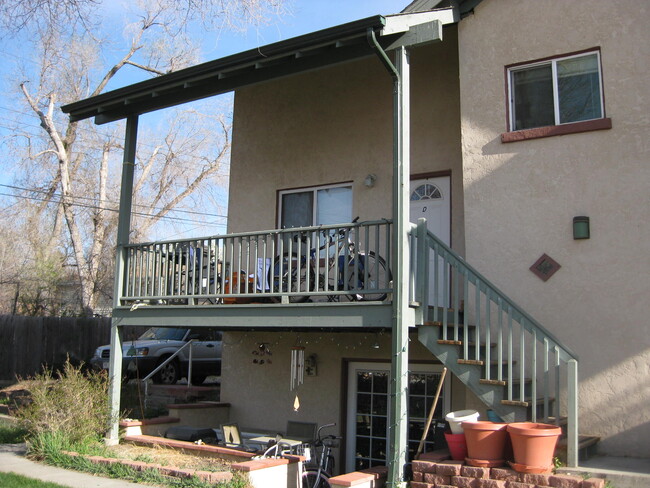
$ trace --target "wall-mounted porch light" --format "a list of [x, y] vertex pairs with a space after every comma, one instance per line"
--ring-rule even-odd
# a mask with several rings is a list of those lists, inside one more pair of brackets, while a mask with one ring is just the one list
[[364, 181], [364, 185], [369, 188], [375, 187], [374, 186], [377, 178], [375, 174], [369, 174], [365, 177]]
[[573, 218], [573, 237], [575, 240], [584, 239], [590, 239], [590, 220], [588, 216], [577, 216]]

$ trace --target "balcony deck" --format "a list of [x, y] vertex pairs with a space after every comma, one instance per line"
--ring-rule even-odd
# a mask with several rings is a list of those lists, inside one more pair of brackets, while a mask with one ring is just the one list
[[392, 310], [391, 300], [392, 280], [390, 266], [391, 221], [387, 220], [342, 225], [297, 228], [128, 245], [122, 248], [123, 261], [120, 297], [112, 313], [120, 325], [167, 325], [216, 326], [226, 329], [276, 328], [297, 329], [378, 329], [390, 327]]

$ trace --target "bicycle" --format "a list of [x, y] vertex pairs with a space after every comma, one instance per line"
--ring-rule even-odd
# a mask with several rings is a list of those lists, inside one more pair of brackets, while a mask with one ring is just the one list
[[[364, 290], [385, 290], [392, 278], [384, 258], [372, 251], [368, 252], [357, 250], [355, 241], [351, 236], [351, 229], [348, 227], [340, 229], [320, 229], [316, 235], [317, 246], [310, 247], [311, 231], [301, 231], [292, 236], [297, 252], [286, 252], [281, 256], [276, 257], [270, 271], [269, 281], [275, 290], [285, 293], [289, 292], [289, 302], [297, 303], [309, 301], [315, 292], [326, 297], [328, 301], [337, 301], [342, 294], [354, 301], [384, 301], [387, 295], [385, 292], [369, 293]], [[301, 246], [305, 246], [307, 252], [300, 252]], [[351, 223], [357, 223], [360, 217], [356, 217]]]
[[341, 437], [333, 435], [321, 436], [321, 430], [337, 425], [334, 423], [330, 423], [319, 427], [316, 438], [313, 443], [315, 464], [310, 464], [306, 461], [302, 477], [302, 488], [331, 488], [329, 480], [334, 469], [335, 460], [332, 454], [332, 449], [338, 446]]

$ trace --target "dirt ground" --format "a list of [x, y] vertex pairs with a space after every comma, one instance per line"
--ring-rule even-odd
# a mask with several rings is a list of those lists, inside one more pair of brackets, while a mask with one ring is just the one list
[[160, 464], [164, 466], [173, 466], [181, 468], [188, 468], [206, 471], [229, 471], [230, 463], [221, 459], [202, 456], [197, 456], [181, 453], [176, 450], [170, 448], [159, 446], [146, 447], [127, 444], [120, 444], [120, 445], [108, 447], [109, 451], [117, 457], [122, 458], [150, 463]]

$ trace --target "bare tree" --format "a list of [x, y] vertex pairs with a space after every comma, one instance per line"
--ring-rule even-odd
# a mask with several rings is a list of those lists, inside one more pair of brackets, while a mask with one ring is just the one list
[[[34, 203], [23, 207], [25, 225], [31, 229], [39, 229], [39, 237], [31, 244], [40, 263], [59, 262], [61, 269], [65, 267], [76, 269], [81, 305], [86, 314], [94, 311], [112, 271], [111, 264], [120, 172], [121, 140], [115, 127], [99, 129], [87, 121], [71, 123], [58, 109], [59, 105], [102, 93], [128, 67], [154, 77], [183, 67], [198, 61], [197, 47], [189, 38], [189, 27], [198, 21], [205, 28], [240, 27], [246, 23], [263, 21], [271, 12], [277, 14], [283, 7], [281, 0], [144, 0], [132, 16], [135, 20], [125, 27], [126, 47], [107, 65], [106, 61], [115, 51], [110, 39], [91, 29], [98, 24], [98, 0], [8, 0], [0, 5], [0, 15], [6, 28], [14, 25], [14, 34], [32, 24], [37, 26], [38, 69], [25, 74], [19, 86], [21, 95], [42, 129], [39, 133], [15, 131], [13, 144], [23, 150], [15, 165], [22, 168], [17, 181], [24, 183], [22, 197], [34, 198]], [[173, 112], [165, 123], [164, 135], [139, 144], [135, 192], [134, 233], [143, 238], [161, 219], [168, 218], [173, 210], [203, 198], [201, 193], [213, 185], [221, 184], [219, 173], [230, 158], [230, 130], [228, 114], [206, 115], [193, 110]]]

